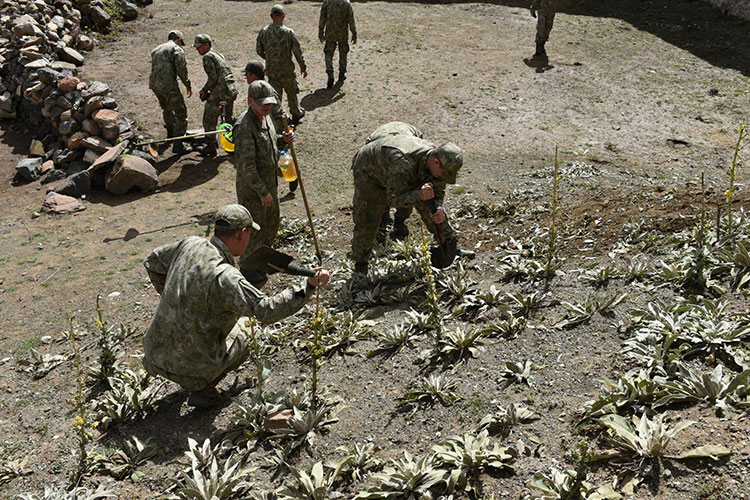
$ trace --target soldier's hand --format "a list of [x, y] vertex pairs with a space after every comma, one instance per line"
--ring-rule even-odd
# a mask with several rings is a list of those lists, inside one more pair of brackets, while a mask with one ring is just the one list
[[446, 219], [446, 215], [442, 207], [438, 207], [438, 208], [431, 216], [432, 221], [437, 224], [442, 224]]
[[536, 12], [534, 9], [530, 9], [530, 13], [532, 17], [536, 18], [537, 17]]
[[303, 78], [307, 78], [308, 74], [308, 72], [307, 71], [303, 71], [302, 74]]
[[330, 275], [329, 271], [321, 267], [317, 267], [313, 269], [317, 271], [315, 276], [309, 278], [308, 281], [309, 284], [314, 287], [324, 286], [329, 283]]
[[319, 39], [320, 43], [325, 43], [325, 38], [321, 37]]
[[353, 38], [352, 39], [352, 44], [356, 45], [357, 43], [357, 38], [355, 37]]
[[419, 193], [419, 200], [424, 201], [434, 198], [434, 191], [433, 187], [431, 183], [426, 183], [420, 188]]
[[290, 144], [294, 142], [294, 132], [292, 131], [286, 131], [282, 132], [282, 139], [285, 143]]
[[271, 194], [267, 192], [267, 194], [261, 197], [261, 200], [262, 206], [267, 207], [272, 207], [273, 205], [273, 198]]
[[201, 101], [206, 101], [208, 94], [206, 90], [205, 89], [201, 89], [199, 93], [199, 97]]

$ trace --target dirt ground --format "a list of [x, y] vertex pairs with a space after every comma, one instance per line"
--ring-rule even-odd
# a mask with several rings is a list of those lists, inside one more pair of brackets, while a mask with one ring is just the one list
[[[497, 246], [549, 224], [550, 193], [550, 171], [556, 146], [564, 172], [561, 194], [561, 253], [568, 258], [550, 293], [559, 302], [590, 293], [574, 270], [605, 261], [625, 222], [641, 220], [664, 235], [695, 224], [700, 202], [699, 175], [705, 171], [711, 214], [723, 196], [739, 123], [747, 120], [750, 107], [750, 25], [691, 0], [587, 1], [562, 3], [548, 47], [549, 64], [531, 60], [535, 25], [522, 1], [458, 4], [355, 2], [359, 43], [351, 48], [348, 78], [343, 87], [326, 91], [322, 47], [317, 38], [318, 2], [296, 2], [287, 6], [287, 24], [297, 31], [309, 69], [308, 79], [300, 81], [302, 105], [309, 111], [297, 133], [297, 151], [326, 263], [335, 271], [333, 289], [341, 285], [352, 227], [350, 158], [371, 131], [391, 119], [411, 122], [436, 143], [452, 140], [465, 150], [465, 165], [447, 197], [447, 208], [453, 211], [475, 199], [496, 205], [510, 198], [519, 209], [507, 218], [458, 220], [462, 242], [479, 253], [467, 266], [478, 287], [531, 292], [527, 285], [501, 282], [497, 266]], [[29, 474], [0, 487], [0, 499], [64, 482], [74, 466], [73, 412], [64, 401], [75, 385], [70, 361], [37, 380], [18, 368], [34, 349], [46, 355], [70, 352], [64, 337], [70, 317], [80, 330], [87, 364], [96, 358], [94, 318], [97, 294], [110, 324], [124, 324], [138, 332], [128, 340], [128, 363], [139, 364], [140, 339], [159, 300], [140, 263], [152, 248], [189, 235], [207, 235], [213, 210], [235, 200], [233, 160], [226, 154], [207, 160], [194, 153], [181, 158], [163, 150], [158, 190], [115, 197], [99, 189], [84, 201], [86, 210], [70, 216], [38, 215], [45, 191], [39, 183], [13, 185], [14, 164], [26, 155], [34, 132], [7, 121], [0, 127], [0, 197], [4, 205], [0, 235], [0, 463], [29, 456]], [[606, 293], [630, 293], [611, 318], [599, 317], [572, 331], [550, 328], [563, 312], [554, 306], [541, 311], [517, 339], [486, 343], [478, 356], [458, 369], [460, 404], [421, 411], [412, 419], [395, 411], [399, 397], [420, 371], [412, 363], [427, 341], [384, 361], [356, 356], [335, 357], [322, 369], [321, 382], [343, 401], [339, 422], [298, 465], [333, 456], [336, 446], [352, 442], [375, 441], [383, 458], [393, 458], [403, 450], [423, 454], [442, 437], [467, 431], [497, 403], [523, 402], [544, 416], [521, 429], [521, 438], [541, 441], [541, 456], [519, 459], [515, 473], [486, 478], [487, 498], [523, 498], [534, 472], [571, 466], [568, 451], [582, 438], [571, 431], [576, 412], [600, 390], [599, 378], [611, 377], [622, 362], [618, 353], [622, 339], [616, 324], [629, 321], [627, 309], [645, 304], [653, 293], [623, 283], [613, 283]], [[148, 87], [149, 51], [177, 28], [190, 40], [196, 33], [209, 33], [232, 67], [240, 89], [237, 111], [247, 96], [241, 69], [253, 58], [256, 33], [269, 21], [270, 2], [250, 2], [158, 0], [112, 40], [102, 42], [86, 59], [82, 77], [112, 85], [121, 111], [151, 137], [164, 137], [159, 108]], [[700, 422], [676, 443], [678, 450], [710, 442], [729, 446], [735, 455], [720, 463], [670, 464], [670, 475], [657, 487], [639, 489], [637, 499], [745, 498], [750, 488], [748, 419], [721, 421], [706, 407], [685, 408], [683, 416]], [[154, 414], [99, 437], [98, 447], [128, 435], [150, 438], [163, 449], [145, 468], [142, 481], [114, 484], [121, 498], [156, 498], [180, 468], [169, 462], [182, 456], [189, 436], [200, 442], [228, 424], [233, 405], [209, 412], [188, 409], [183, 398], [162, 403]], [[304, 388], [306, 372], [290, 345], [274, 357], [271, 384], [276, 389]], [[526, 359], [535, 364], [532, 386], [502, 387], [496, 374], [501, 361]], [[196, 95], [204, 79], [199, 55], [187, 44], [188, 69], [196, 94], [188, 101], [189, 128], [199, 127], [202, 107]], [[404, 308], [379, 307], [368, 312], [384, 325], [402, 321]], [[281, 203], [284, 217], [305, 218], [300, 194]], [[618, 471], [604, 466], [593, 472], [599, 483], [610, 482]], [[306, 335], [300, 319], [291, 321], [290, 338]], [[740, 206], [748, 176], [740, 168], [738, 178]], [[735, 309], [745, 307], [743, 297], [729, 295]], [[288, 281], [274, 277], [268, 288], [275, 291]], [[355, 350], [365, 353], [375, 345], [369, 340]], [[704, 495], [717, 484], [717, 497]], [[168, 384], [165, 395], [178, 389]]]

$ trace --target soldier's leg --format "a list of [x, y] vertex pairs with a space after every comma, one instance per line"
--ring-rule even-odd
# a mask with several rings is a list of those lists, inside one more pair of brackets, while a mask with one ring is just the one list
[[238, 202], [247, 208], [250, 212], [254, 221], [258, 223], [262, 229], [255, 231], [251, 238], [250, 244], [239, 260], [240, 268], [242, 270], [255, 268], [255, 263], [248, 259], [251, 253], [261, 246], [272, 246], [277, 234], [280, 222], [280, 213], [277, 189], [275, 187], [271, 193], [274, 200], [272, 207], [264, 207], [261, 202], [260, 197], [255, 191], [250, 188], [238, 185], [237, 190]]
[[268, 83], [273, 87], [277, 94], [279, 98], [279, 103], [277, 104], [281, 105], [281, 102], [283, 99], [284, 86], [282, 84], [280, 80], [274, 78], [268, 77]]
[[355, 187], [355, 192], [353, 200], [353, 210], [354, 228], [353, 232], [351, 256], [355, 264], [367, 264], [370, 258], [371, 252], [383, 213], [387, 210], [384, 190], [375, 190], [370, 186], [368, 190]]
[[154, 92], [158, 100], [160, 106], [162, 110], [164, 125], [167, 131], [167, 137], [170, 138], [175, 136], [174, 132], [176, 120], [174, 112], [172, 108], [172, 103], [168, 95], [160, 93]]
[[391, 232], [391, 239], [397, 240], [401, 240], [405, 238], [409, 235], [409, 230], [405, 222], [409, 217], [413, 211], [413, 207], [401, 207], [396, 210], [394, 218], [393, 228]]
[[336, 42], [326, 40], [324, 47], [324, 51], [325, 69], [328, 76], [329, 82], [332, 83], [334, 71], [333, 68], [333, 58], [336, 47]]
[[546, 55], [545, 45], [548, 39], [554, 17], [554, 10], [542, 9], [537, 12], [537, 29], [535, 41], [536, 43], [536, 55]]
[[545, 19], [545, 41], [549, 39], [549, 36], [553, 26], [555, 15], [555, 8], [550, 8], [546, 14]]
[[187, 128], [187, 110], [184, 99], [181, 93], [177, 92], [170, 96], [170, 102], [174, 115], [174, 119], [175, 119], [173, 131], [175, 137], [185, 135]]
[[216, 369], [214, 377], [209, 386], [214, 387], [228, 374], [232, 371], [240, 367], [249, 356], [249, 340], [241, 327], [249, 319], [246, 317], [241, 317], [237, 322], [225, 340], [225, 352]]
[[348, 42], [345, 40], [338, 43], [339, 53], [339, 71], [338, 78], [339, 82], [343, 82], [346, 79], [347, 63], [348, 54], [350, 49]]
[[[210, 97], [205, 103], [202, 124], [205, 132], [207, 132], [216, 130], [217, 125], [220, 113], [218, 102], [218, 100]], [[214, 150], [215, 153], [218, 143], [217, 136], [214, 134], [205, 137], [205, 140], [209, 148]]]
[[296, 77], [292, 77], [283, 81], [284, 89], [287, 93], [287, 98], [289, 106], [289, 110], [292, 116], [292, 120], [296, 123], [304, 115], [304, 111], [299, 107], [298, 94], [299, 90]]

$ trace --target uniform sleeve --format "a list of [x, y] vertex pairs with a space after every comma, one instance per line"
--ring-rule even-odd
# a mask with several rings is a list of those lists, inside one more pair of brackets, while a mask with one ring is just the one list
[[203, 56], [203, 67], [205, 72], [207, 76], [207, 80], [202, 89], [209, 91], [215, 88], [218, 82], [219, 73], [216, 62], [214, 58], [209, 56]]
[[442, 207], [444, 203], [445, 194], [446, 188], [446, 183], [443, 181], [433, 181], [434, 197], [437, 207]]
[[170, 267], [176, 250], [181, 242], [175, 242], [170, 244], [159, 247], [149, 253], [144, 262], [144, 267], [146, 268], [149, 278], [157, 292], [161, 294], [163, 291], [167, 276]]
[[541, 5], [541, 0], [532, 0], [532, 2], [530, 8], [530, 9], [535, 10], [539, 10]]
[[396, 208], [401, 207], [411, 206], [419, 201], [419, 189], [413, 190], [408, 189], [413, 182], [411, 174], [412, 168], [408, 160], [400, 150], [389, 148], [384, 151], [386, 156], [384, 160], [388, 166], [388, 183], [386, 189], [386, 195], [389, 206]]
[[357, 35], [355, 22], [352, 5], [349, 2], [348, 7], [348, 25], [352, 35], [352, 41], [355, 42], [357, 41]]
[[312, 295], [314, 288], [305, 284], [288, 288], [281, 292], [272, 296], [267, 296], [250, 284], [235, 267], [227, 265], [225, 270], [218, 275], [210, 291], [210, 296], [213, 303], [219, 305], [225, 310], [230, 310], [241, 316], [253, 316], [263, 323], [270, 324], [278, 321], [295, 313], [302, 308]]
[[261, 58], [265, 60], [266, 55], [265, 50], [265, 48], [263, 44], [262, 39], [263, 30], [261, 30], [258, 34], [257, 38], [256, 39], [256, 52]]
[[271, 192], [261, 177], [258, 171], [256, 163], [256, 149], [255, 142], [250, 132], [246, 130], [241, 121], [240, 123], [234, 130], [234, 135], [236, 152], [235, 155], [237, 174], [246, 182], [262, 197]]
[[187, 69], [186, 58], [184, 50], [180, 49], [175, 52], [174, 64], [175, 68], [175, 73], [177, 76], [183, 83], [187, 89], [191, 89], [191, 83], [189, 79]]
[[300, 72], [306, 72], [306, 66], [304, 58], [298, 38], [296, 34], [292, 30], [290, 32], [292, 39], [292, 52], [296, 59], [300, 67]]
[[319, 20], [318, 33], [318, 38], [320, 39], [325, 38], [324, 34], [325, 30], [327, 11], [328, 6], [326, 1], [324, 1], [321, 7]]

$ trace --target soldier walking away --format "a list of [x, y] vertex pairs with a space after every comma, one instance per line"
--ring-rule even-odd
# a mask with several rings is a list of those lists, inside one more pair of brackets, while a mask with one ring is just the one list
[[303, 77], [307, 78], [307, 70], [306, 65], [297, 36], [293, 30], [283, 25], [285, 17], [284, 6], [276, 4], [271, 8], [271, 15], [272, 23], [263, 28], [258, 34], [256, 42], [256, 53], [266, 61], [266, 73], [268, 81], [281, 98], [286, 92], [289, 109], [294, 124], [298, 124], [306, 112], [300, 107], [298, 98], [299, 88], [296, 77], [294, 64], [292, 56], [296, 59]]
[[[259, 61], [249, 61], [245, 68], [245, 77], [248, 85], [257, 80], [265, 80], [265, 69], [263, 64]], [[285, 114], [281, 106], [281, 98], [274, 90], [274, 97], [277, 102], [272, 105], [270, 116], [273, 122], [275, 128], [279, 133], [284, 131], [283, 122], [282, 118]], [[298, 180], [289, 182], [289, 191], [294, 192], [298, 185]], [[248, 90], [248, 106], [251, 99]], [[277, 175], [281, 175], [280, 170]]]
[[369, 258], [383, 214], [390, 207], [415, 207], [429, 231], [439, 240], [441, 226], [446, 242], [455, 243], [455, 233], [449, 222], [442, 206], [445, 193], [444, 183], [454, 184], [463, 160], [461, 149], [453, 143], [446, 143], [437, 148], [433, 143], [415, 137], [395, 135], [388, 136], [365, 145], [354, 156], [352, 166], [354, 181], [353, 213], [354, 227], [352, 242], [351, 257], [355, 264], [354, 282], [366, 283]]
[[[206, 34], [197, 34], [193, 45], [201, 56], [204, 70], [207, 76], [207, 80], [199, 93], [200, 99], [205, 102], [202, 124], [205, 132], [217, 130], [217, 123], [220, 116], [219, 102], [224, 101], [226, 105], [226, 116], [230, 118], [233, 116], [233, 104], [238, 94], [233, 75], [223, 55], [213, 50], [211, 37]], [[206, 146], [201, 153], [207, 156], [215, 156], [217, 152], [218, 140], [216, 135], [206, 136]]]
[[238, 202], [249, 210], [255, 220], [259, 222], [261, 228], [239, 261], [240, 271], [257, 288], [262, 287], [267, 280], [266, 274], [257, 269], [257, 264], [248, 257], [260, 246], [272, 246], [277, 234], [280, 222], [280, 211], [278, 193], [278, 174], [279, 147], [294, 141], [294, 134], [290, 132], [277, 133], [272, 120], [267, 119], [273, 105], [277, 101], [274, 90], [267, 81], [258, 80], [249, 85], [248, 94], [250, 98], [249, 109], [239, 117], [233, 132], [235, 148], [236, 186]]
[[305, 283], [299, 284], [270, 297], [252, 287], [235, 266], [235, 257], [240, 255], [260, 228], [245, 207], [233, 203], [222, 208], [216, 214], [214, 235], [210, 240], [196, 236], [189, 236], [179, 241], [159, 247], [150, 253], [144, 263], [150, 279], [161, 298], [151, 323], [143, 337], [144, 356], [143, 364], [148, 373], [164, 377], [177, 383], [191, 393], [187, 401], [190, 406], [206, 408], [222, 404], [222, 399], [215, 387], [228, 373], [240, 367], [249, 355], [249, 340], [241, 328], [250, 315], [265, 323], [273, 323], [297, 312], [310, 298], [315, 288], [329, 282], [329, 272], [322, 268]]
[[[187, 111], [184, 99], [178, 85], [177, 78], [181, 80], [185, 87], [188, 98], [192, 97], [191, 83], [188, 77], [184, 47], [183, 35], [179, 30], [173, 30], [168, 33], [168, 41], [154, 48], [151, 53], [151, 61], [152, 67], [149, 82], [149, 88], [154, 92], [163, 111], [163, 118], [168, 138], [177, 137], [185, 135], [187, 128]], [[173, 151], [178, 154], [186, 153], [191, 151], [190, 146], [182, 141], [177, 141], [173, 146]]]
[[549, 35], [552, 29], [557, 6], [557, 0], [533, 0], [530, 8], [531, 16], [537, 18], [536, 45], [535, 57], [546, 57], [545, 45], [549, 38]]
[[350, 0], [324, 0], [320, 12], [318, 38], [324, 45], [325, 66], [327, 75], [327, 89], [331, 89], [334, 85], [333, 56], [337, 46], [339, 51], [339, 64], [338, 83], [341, 84], [346, 79], [347, 61], [347, 56], [350, 49], [348, 41], [348, 32], [351, 31], [352, 37], [352, 44], [357, 44], [357, 35], [353, 11]]

